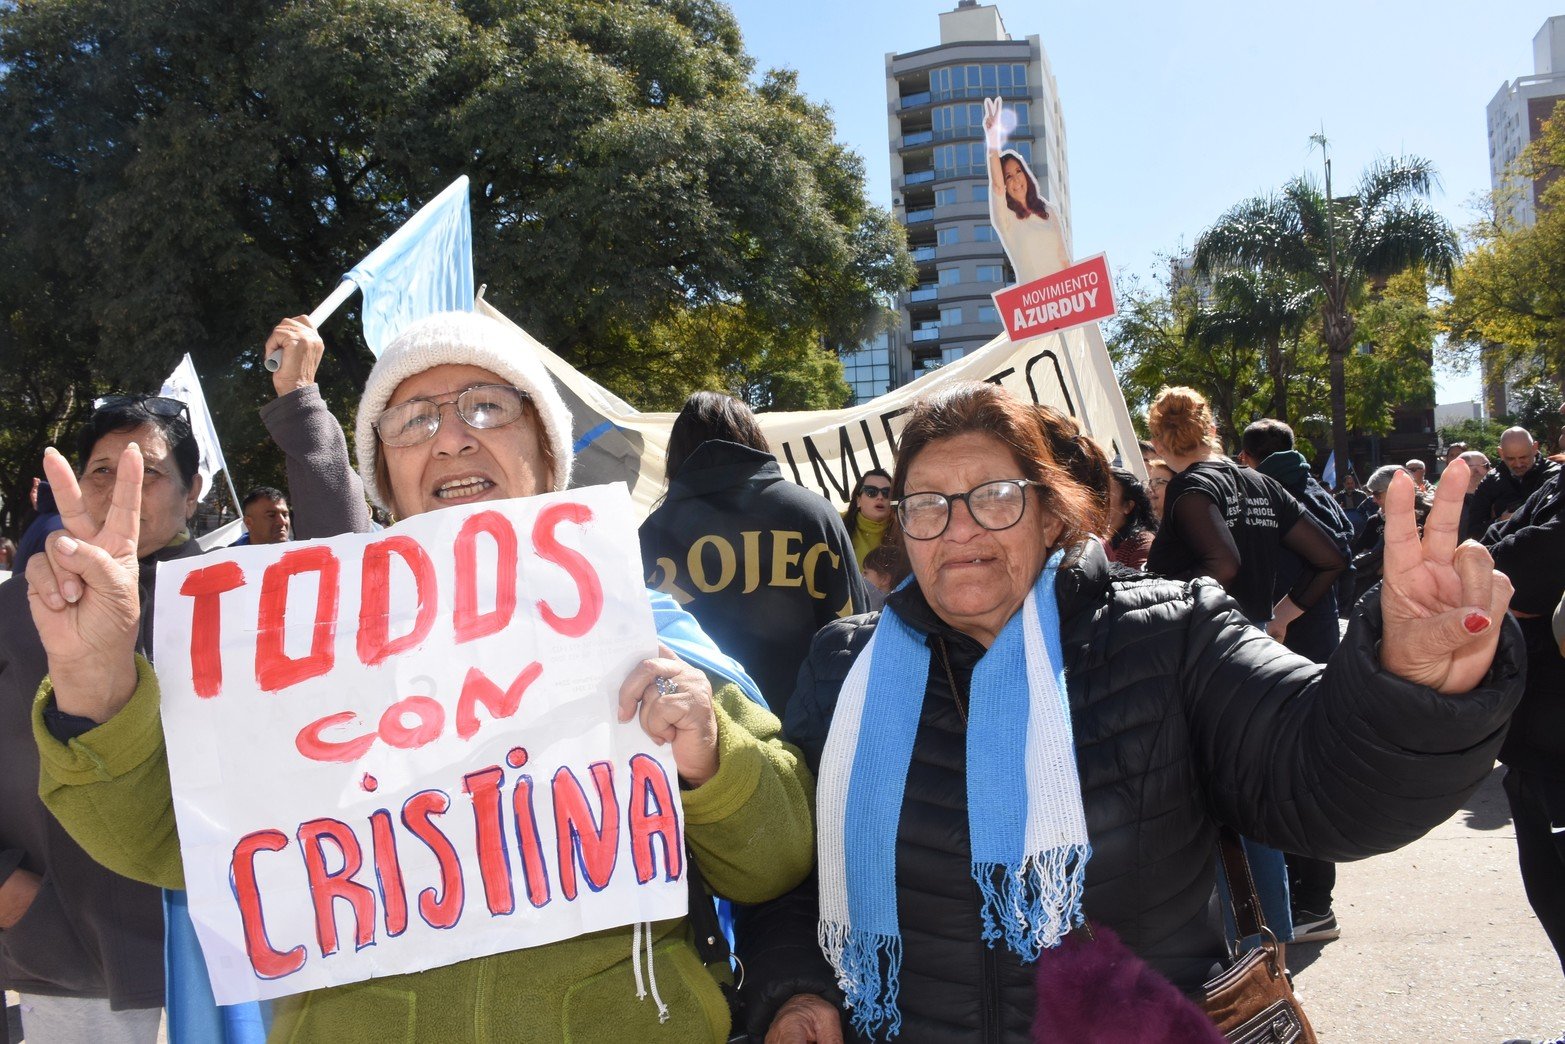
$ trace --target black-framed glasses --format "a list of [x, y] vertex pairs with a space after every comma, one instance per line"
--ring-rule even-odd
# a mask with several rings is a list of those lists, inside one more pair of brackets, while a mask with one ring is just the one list
[[994, 480], [981, 484], [964, 493], [922, 492], [903, 497], [896, 505], [900, 526], [907, 537], [918, 540], [932, 540], [943, 534], [950, 524], [954, 502], [963, 501], [977, 524], [986, 530], [999, 531], [1015, 526], [1024, 515], [1027, 486], [1042, 485], [1032, 479]]
[[169, 397], [160, 395], [109, 395], [97, 399], [94, 404], [94, 412], [106, 409], [118, 409], [135, 406], [140, 406], [152, 415], [166, 419], [172, 419], [190, 415], [186, 402]]
[[886, 499], [890, 497], [891, 493], [891, 486], [878, 486], [865, 484], [861, 489], [861, 495], [870, 497], [874, 499]]
[[483, 385], [463, 390], [454, 399], [437, 402], [427, 399], [415, 398], [384, 410], [373, 425], [381, 442], [391, 447], [407, 447], [427, 441], [437, 433], [441, 425], [444, 406], [454, 406], [458, 415], [467, 426], [480, 430], [498, 428], [513, 423], [523, 415], [528, 396], [517, 388], [504, 385]]

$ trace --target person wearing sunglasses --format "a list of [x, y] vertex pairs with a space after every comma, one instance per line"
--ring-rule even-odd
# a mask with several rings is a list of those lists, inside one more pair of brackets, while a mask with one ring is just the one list
[[[643, 955], [631, 925], [410, 974], [391, 975], [276, 1000], [269, 1038], [274, 1041], [361, 1040], [458, 1041], [513, 1036], [539, 1040], [726, 1041], [730, 1018], [718, 977], [730, 974], [726, 962], [710, 971], [698, 951], [692, 916], [653, 923]], [[451, 507], [538, 495], [569, 488], [573, 457], [571, 415], [530, 342], [514, 328], [474, 312], [436, 314], [411, 324], [380, 355], [360, 399], [355, 440], [362, 487], [376, 505], [402, 518]], [[47, 786], [51, 811], [101, 859], [126, 863], [164, 887], [181, 888], [183, 876], [158, 718], [156, 677], [136, 663], [119, 634], [128, 608], [111, 598], [121, 570], [104, 550], [134, 531], [134, 515], [122, 514], [79, 540], [89, 567], [69, 573], [85, 592], [68, 604], [56, 586], [34, 602], [34, 614], [50, 626], [51, 688], [43, 706], [85, 719], [91, 727], [67, 744], [60, 731], [35, 719], [34, 732], [48, 767], [34, 770], [33, 791]], [[627, 721], [638, 715], [644, 729], [669, 743], [680, 777], [685, 828], [692, 856], [710, 888], [738, 902], [760, 902], [791, 888], [809, 872], [812, 779], [795, 750], [781, 742], [779, 721], [719, 665], [711, 672], [672, 654], [639, 661], [618, 691], [603, 694]], [[286, 320], [267, 344], [285, 355], [275, 377], [281, 412], [314, 392], [300, 385], [291, 353], [320, 358], [320, 338], [301, 320]], [[347, 458], [339, 443], [316, 430], [316, 445], [289, 443], [289, 485], [304, 516], [303, 479], [330, 474]], [[664, 645], [689, 647], [693, 621], [660, 595], [648, 594]], [[337, 490], [309, 488], [309, 499], [331, 503], [340, 523], [359, 487], [343, 481]], [[645, 975], [662, 991], [644, 1000], [636, 995]], [[106, 632], [92, 629], [90, 619], [113, 621]], [[134, 492], [122, 482], [115, 497], [130, 500]], [[66, 479], [49, 460], [51, 478]], [[368, 530], [367, 514], [353, 523]]]
[[856, 561], [862, 566], [871, 551], [878, 547], [886, 540], [888, 528], [892, 523], [893, 510], [890, 501], [892, 482], [890, 474], [883, 469], [873, 468], [859, 478], [849, 499], [849, 506], [843, 517], [844, 524], [852, 540]]
[[[164, 995], [162, 901], [158, 890], [102, 867], [57, 823], [38, 796], [39, 754], [30, 726], [33, 699], [49, 668], [45, 649], [27, 606], [36, 593], [27, 576], [17, 575], [0, 588], [0, 715], [0, 902], [0, 987], [21, 992], [24, 1030], [29, 1039], [84, 1039], [88, 1036], [148, 1044], [156, 1039]], [[77, 496], [60, 503], [64, 529], [49, 533], [31, 568], [74, 548], [75, 534], [101, 528], [109, 515], [126, 447], [134, 443], [141, 452], [139, 528], [123, 595], [151, 610], [158, 563], [201, 553], [186, 527], [196, 507], [199, 452], [184, 402], [159, 396], [115, 395], [100, 400], [77, 435]], [[152, 616], [148, 610], [126, 637], [139, 653], [150, 653]], [[79, 579], [64, 585], [66, 597], [81, 596]]]
[[[1359, 606], [1347, 641], [1328, 667], [1309, 663], [1262, 635], [1222, 588], [1208, 579], [1179, 582], [1111, 568], [1094, 530], [1098, 504], [1055, 457], [1038, 410], [994, 386], [974, 381], [943, 390], [913, 406], [899, 439], [894, 498], [914, 579], [887, 598], [883, 612], [834, 622], [817, 636], [788, 709], [784, 730], [817, 769], [817, 877], [755, 913], [750, 939], [740, 939], [753, 1030], [773, 1044], [797, 1042], [851, 1039], [1032, 1041], [1043, 952], [1072, 939], [1049, 960], [1073, 961], [1094, 944], [1080, 926], [1106, 927], [1183, 993], [1196, 992], [1226, 961], [1221, 924], [1211, 913], [1219, 825], [1320, 857], [1356, 858], [1402, 846], [1447, 818], [1488, 775], [1521, 686], [1522, 651], [1515, 625], [1504, 618], [1510, 587], [1481, 547], [1454, 543], [1459, 489], [1440, 489], [1441, 525], [1421, 544], [1413, 530], [1411, 481], [1400, 476], [1389, 500], [1394, 540], [1382, 593]], [[1105, 1011], [1142, 993], [1134, 973], [1082, 984]], [[1088, 952], [1083, 970], [1110, 966]]]

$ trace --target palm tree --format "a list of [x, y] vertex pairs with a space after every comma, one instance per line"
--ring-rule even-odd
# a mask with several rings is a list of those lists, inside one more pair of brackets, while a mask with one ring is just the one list
[[1209, 351], [1225, 343], [1262, 347], [1271, 383], [1271, 417], [1288, 422], [1289, 361], [1283, 344], [1299, 337], [1314, 307], [1315, 289], [1263, 272], [1239, 270], [1219, 275], [1212, 284], [1210, 299], [1192, 319], [1185, 332], [1186, 340], [1194, 348]]
[[1438, 178], [1432, 163], [1417, 156], [1381, 158], [1364, 171], [1353, 195], [1332, 199], [1328, 158], [1324, 193], [1307, 175], [1288, 181], [1281, 193], [1253, 198], [1229, 210], [1198, 240], [1195, 256], [1196, 272], [1210, 276], [1226, 270], [1247, 270], [1293, 278], [1317, 292], [1324, 338], [1328, 353], [1333, 448], [1341, 475], [1346, 474], [1347, 446], [1345, 359], [1352, 348], [1356, 325], [1351, 308], [1374, 283], [1414, 267], [1448, 282], [1460, 254], [1456, 232], [1427, 202]]

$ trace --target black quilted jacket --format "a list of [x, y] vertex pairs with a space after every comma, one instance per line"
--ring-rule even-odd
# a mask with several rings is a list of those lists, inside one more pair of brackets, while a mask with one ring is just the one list
[[[1365, 599], [1339, 652], [1324, 669], [1290, 653], [1247, 624], [1237, 605], [1212, 581], [1184, 583], [1110, 570], [1094, 543], [1076, 566], [1061, 571], [1058, 588], [1070, 704], [1092, 853], [1084, 908], [1179, 986], [1192, 992], [1220, 966], [1224, 944], [1211, 910], [1217, 825], [1221, 821], [1278, 848], [1335, 861], [1395, 850], [1450, 816], [1489, 773], [1522, 684], [1522, 649], [1513, 623], [1507, 623], [1494, 669], [1482, 688], [1449, 698], [1383, 673], [1377, 666], [1378, 598]], [[1028, 1041], [1034, 1002], [1033, 972], [1002, 945], [991, 950], [979, 941], [978, 894], [971, 878], [965, 785], [965, 731], [936, 649], [931, 666], [900, 819], [897, 862], [898, 911], [905, 953], [901, 977], [902, 1044], [948, 1040]], [[841, 999], [814, 942], [817, 907], [813, 879], [789, 896], [743, 914], [740, 926], [752, 1031], [764, 1031], [778, 1005], [798, 991]], [[840, 686], [879, 618], [873, 613], [829, 624], [817, 637], [787, 715], [786, 732], [817, 768]], [[912, 625], [946, 646], [962, 697], [983, 647], [939, 622], [914, 585], [888, 599]]]

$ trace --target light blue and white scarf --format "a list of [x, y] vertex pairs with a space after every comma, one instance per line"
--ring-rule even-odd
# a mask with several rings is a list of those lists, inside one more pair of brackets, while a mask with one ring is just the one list
[[[1082, 921], [1081, 903], [1086, 865], [1090, 855], [1066, 691], [1055, 584], [1063, 552], [1054, 553], [1024, 603], [973, 670], [966, 743], [968, 817], [972, 843], [972, 875], [983, 895], [981, 937], [991, 946], [1000, 939], [1024, 961], [1031, 961]], [[902, 949], [898, 920], [895, 870], [897, 826], [932, 656], [924, 638], [887, 606], [869, 643], [857, 657], [842, 687], [822, 756], [817, 793], [820, 906], [819, 942], [845, 993], [855, 1029], [867, 1036], [895, 1036], [901, 1027], [898, 996]]]

